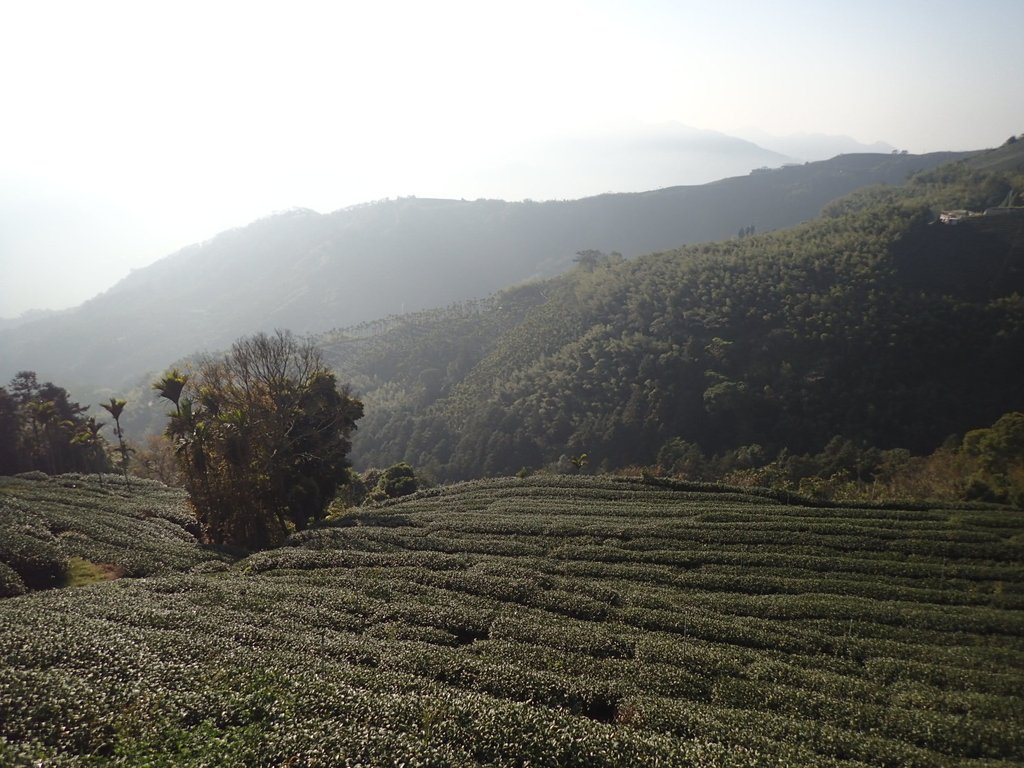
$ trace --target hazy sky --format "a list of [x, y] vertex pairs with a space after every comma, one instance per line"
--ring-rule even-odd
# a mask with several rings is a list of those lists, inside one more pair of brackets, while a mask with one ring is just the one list
[[866, 143], [881, 140], [911, 152], [996, 146], [1024, 129], [1024, 67], [1020, 53], [1024, 0], [805, 2], [540, 1], [270, 2], [8, 2], [0, 0], [0, 318], [30, 309], [71, 307], [112, 285], [127, 273], [183, 246], [277, 210], [304, 206], [325, 212], [368, 200], [406, 195], [543, 199], [566, 196], [559, 189], [505, 190], [494, 188], [495, 170], [528, 157], [531, 141], [674, 122], [734, 134], [753, 127], [779, 136], [797, 132], [845, 134]]

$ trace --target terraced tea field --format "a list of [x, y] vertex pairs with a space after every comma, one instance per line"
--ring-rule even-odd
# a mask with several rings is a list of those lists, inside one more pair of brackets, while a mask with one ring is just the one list
[[0, 599], [0, 764], [48, 765], [427, 766], [1007, 766], [1024, 764], [1024, 515], [1001, 509], [870, 509], [810, 507], [713, 487], [661, 487], [623, 479], [542, 477], [469, 483], [436, 489], [293, 536], [287, 547], [235, 560], [197, 546], [179, 496], [150, 483], [126, 500], [121, 488], [86, 479], [0, 480], [0, 537], [17, 534], [43, 542], [52, 554], [119, 566], [130, 577]]

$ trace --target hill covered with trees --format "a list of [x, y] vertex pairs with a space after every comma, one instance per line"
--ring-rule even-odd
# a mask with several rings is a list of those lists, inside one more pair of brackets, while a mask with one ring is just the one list
[[163, 370], [170, 362], [197, 351], [225, 349], [238, 337], [280, 328], [303, 334], [485, 296], [508, 285], [564, 272], [578, 250], [595, 249], [630, 257], [692, 243], [734, 236], [738, 231], [763, 231], [791, 226], [816, 216], [829, 201], [867, 184], [901, 182], [910, 174], [964, 154], [940, 153], [928, 155], [849, 155], [822, 162], [755, 173], [710, 184], [631, 194], [610, 194], [573, 201], [522, 202], [415, 199], [388, 200], [322, 215], [305, 209], [275, 215], [186, 248], [128, 276], [112, 288], [75, 309], [0, 330], [0, 380], [7, 380], [20, 370], [35, 370], [41, 377], [63, 382], [82, 398], [85, 386], [118, 387]]
[[665, 445], [694, 446], [705, 455], [745, 449], [764, 462], [784, 452], [818, 452], [838, 435], [861, 446], [931, 452], [950, 436], [993, 424], [1003, 413], [1024, 408], [1019, 375], [1024, 352], [1024, 219], [1018, 215], [976, 217], [960, 227], [937, 224], [938, 211], [951, 208], [984, 209], [1004, 201], [1011, 189], [1024, 189], [1024, 160], [1019, 142], [972, 159], [916, 174], [906, 185], [871, 187], [830, 204], [819, 218], [792, 229], [694, 246], [628, 260], [591, 251], [579, 254], [576, 270], [561, 277], [504, 291], [486, 302], [462, 304], [327, 335], [321, 340], [329, 361], [363, 398], [367, 409], [353, 448], [356, 464], [386, 466], [402, 460], [450, 480], [556, 465], [560, 458], [586, 454], [592, 466], [605, 468], [654, 463]]

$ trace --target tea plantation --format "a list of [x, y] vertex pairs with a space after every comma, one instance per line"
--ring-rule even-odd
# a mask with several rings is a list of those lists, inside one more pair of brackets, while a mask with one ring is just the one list
[[[830, 508], [721, 487], [658, 484], [608, 477], [538, 477], [473, 482], [426, 491], [382, 507], [357, 510], [323, 527], [293, 535], [284, 548], [236, 558], [201, 547], [179, 493], [141, 482], [130, 496], [108, 477], [0, 480], [0, 582], [10, 596], [0, 600], [0, 765], [295, 766], [1007, 766], [1024, 764], [1024, 516], [1004, 508]], [[70, 588], [69, 563], [83, 563], [117, 578]]]

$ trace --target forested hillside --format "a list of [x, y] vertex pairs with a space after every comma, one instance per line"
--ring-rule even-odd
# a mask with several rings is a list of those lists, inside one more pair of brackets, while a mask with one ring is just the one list
[[196, 351], [224, 349], [240, 336], [282, 328], [303, 334], [480, 297], [521, 281], [558, 274], [570, 267], [577, 250], [597, 249], [631, 256], [734, 235], [738, 232], [788, 227], [817, 215], [827, 202], [866, 184], [901, 182], [911, 173], [965, 154], [937, 153], [928, 155], [850, 155], [823, 162], [756, 173], [701, 186], [677, 187], [637, 194], [610, 194], [573, 201], [525, 202], [442, 200], [406, 198], [359, 206], [324, 215], [304, 209], [275, 215], [184, 249], [128, 276], [114, 287], [77, 308], [0, 331], [0, 380], [6, 381], [23, 369], [36, 371], [41, 378], [64, 382], [80, 398], [88, 394], [83, 386], [118, 387], [159, 371], [171, 362]]
[[789, 230], [728, 240], [627, 260], [593, 254], [568, 275], [499, 294], [489, 302], [456, 306], [325, 337], [323, 343], [342, 380], [351, 380], [367, 405], [355, 445], [356, 464], [386, 466], [402, 459], [446, 479], [510, 473], [586, 453], [592, 465], [605, 468], [652, 463], [667, 442], [694, 444], [707, 453], [750, 447], [759, 455], [821, 450], [835, 435], [876, 447], [931, 451], [949, 436], [993, 423], [1004, 412], [1024, 408], [1019, 365], [1024, 356], [1024, 219], [1019, 215], [983, 217], [956, 228], [935, 222], [940, 209], [983, 209], [1004, 201], [1010, 189], [1024, 189], [1024, 163], [1018, 144], [916, 175], [906, 185], [873, 187], [831, 204], [819, 219]]

